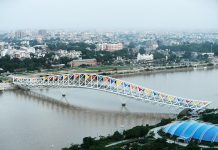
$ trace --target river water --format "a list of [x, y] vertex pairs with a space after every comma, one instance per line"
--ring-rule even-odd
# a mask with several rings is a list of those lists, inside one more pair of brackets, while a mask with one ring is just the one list
[[[97, 137], [101, 135], [105, 136], [117, 130], [121, 131], [137, 125], [154, 124], [160, 121], [161, 118], [166, 118], [170, 116], [169, 113], [178, 113], [179, 111], [171, 108], [147, 103], [143, 103], [130, 99], [125, 98], [107, 93], [92, 90], [82, 89], [45, 89], [41, 90], [34, 90], [34, 91], [59, 100], [61, 101], [65, 101], [75, 106], [73, 107], [68, 107], [54, 103], [48, 102], [43, 99], [21, 91], [5, 91], [0, 94], [0, 150], [48, 150], [52, 149], [57, 150], [67, 146], [73, 143], [81, 143], [83, 137], [88, 136]], [[120, 76], [121, 79], [157, 90], [179, 96], [197, 99], [208, 100], [213, 102], [210, 107], [218, 107], [218, 69], [213, 69], [211, 70], [204, 70], [177, 72], [160, 73], [152, 74], [143, 74], [131, 76]], [[124, 101], [127, 105], [127, 108], [122, 108], [120, 104]], [[66, 94], [65, 98], [62, 97], [62, 93]]]

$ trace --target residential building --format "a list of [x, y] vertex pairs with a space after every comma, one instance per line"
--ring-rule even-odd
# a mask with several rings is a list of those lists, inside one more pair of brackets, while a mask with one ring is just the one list
[[21, 47], [20, 50], [26, 51], [28, 53], [33, 53], [34, 55], [35, 52], [35, 48], [33, 47]]
[[153, 61], [154, 57], [153, 54], [142, 54], [142, 55], [139, 53], [138, 52], [137, 58], [137, 62], [140, 61]]
[[27, 52], [23, 50], [18, 50], [14, 53], [13, 57], [16, 58], [20, 59], [25, 58], [30, 58], [30, 53]]
[[123, 44], [122, 43], [118, 43], [114, 44], [113, 42], [113, 44], [103, 43], [102, 44], [98, 44], [96, 45], [97, 49], [97, 50], [106, 51], [111, 51], [109, 52], [117, 51], [123, 49]]
[[80, 51], [71, 50], [67, 51], [68, 50], [61, 50], [61, 49], [57, 51], [57, 55], [61, 57], [75, 58], [79, 58], [81, 56], [82, 52]]
[[208, 58], [213, 58], [214, 57], [214, 53], [210, 52], [212, 53], [202, 53], [202, 56], [208, 55]]
[[46, 36], [47, 34], [47, 30], [43, 29], [42, 29], [38, 31], [38, 34], [42, 36]]
[[0, 42], [0, 51], [4, 49], [4, 42]]
[[9, 49], [4, 49], [0, 51], [0, 57], [3, 57], [7, 54], [8, 50]]
[[26, 34], [22, 31], [16, 31], [15, 34], [15, 38], [20, 39], [22, 39], [25, 35]]

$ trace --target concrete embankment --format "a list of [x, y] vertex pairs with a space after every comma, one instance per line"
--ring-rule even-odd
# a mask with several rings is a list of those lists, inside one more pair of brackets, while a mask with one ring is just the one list
[[121, 70], [113, 71], [101, 72], [98, 74], [106, 74], [115, 77], [119, 77], [125, 75], [132, 76], [140, 74], [149, 74], [160, 73], [177, 72], [188, 71], [192, 71], [196, 69], [198, 70], [205, 69], [211, 69], [218, 68], [218, 64], [214, 64], [213, 66], [208, 66], [208, 64], [201, 64], [200, 66], [199, 64], [197, 68], [194, 67], [196, 66], [164, 66], [160, 67], [146, 68], [137, 68], [129, 70]]
[[16, 86], [11, 83], [0, 83], [0, 91], [7, 90], [11, 90], [16, 89]]

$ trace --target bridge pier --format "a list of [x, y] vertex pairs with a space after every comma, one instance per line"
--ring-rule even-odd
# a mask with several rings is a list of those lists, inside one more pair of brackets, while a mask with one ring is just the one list
[[122, 107], [126, 107], [126, 103], [122, 103], [122, 105], [121, 103]]

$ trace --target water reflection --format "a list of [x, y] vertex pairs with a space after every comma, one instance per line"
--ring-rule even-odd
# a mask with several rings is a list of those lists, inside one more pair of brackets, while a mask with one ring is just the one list
[[161, 118], [173, 117], [169, 114], [151, 113], [132, 113], [127, 109], [120, 106], [119, 111], [111, 111], [93, 110], [89, 108], [78, 107], [64, 103], [44, 99], [28, 92], [18, 90], [16, 91], [6, 91], [1, 95], [0, 104], [0, 124], [1, 122], [0, 131], [0, 147], [6, 150], [14, 149], [19, 150], [32, 149], [30, 150], [49, 149], [53, 144], [55, 150], [69, 145], [72, 143], [80, 143], [84, 137], [89, 136], [96, 137], [101, 135], [105, 136], [112, 133], [117, 130], [121, 131], [132, 127], [138, 125], [155, 124], [160, 121]]
[[46, 96], [45, 99], [39, 97], [30, 92], [20, 91], [16, 91], [16, 96], [19, 97], [19, 100], [31, 102], [36, 103], [40, 106], [47, 108], [45, 109], [50, 109], [59, 113], [70, 116], [76, 119], [78, 123], [85, 125], [89, 123], [89, 122], [93, 122], [98, 123], [95, 125], [99, 125], [103, 126], [107, 124], [113, 124], [113, 126], [125, 125], [126, 127], [130, 127], [131, 125], [138, 124], [153, 124], [157, 122], [162, 118], [166, 118], [174, 116], [175, 115], [170, 114], [154, 113], [139, 113], [129, 112], [128, 108], [126, 107], [120, 107], [120, 111], [118, 112], [104, 111], [100, 110], [96, 110], [89, 108], [84, 108], [66, 104], [65, 102], [47, 101]]

